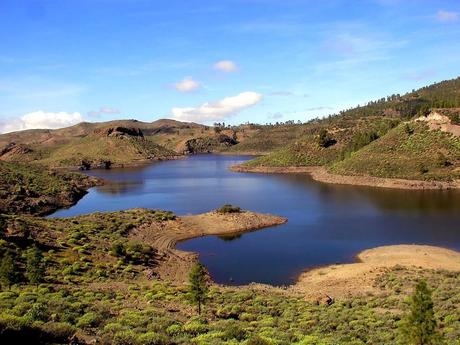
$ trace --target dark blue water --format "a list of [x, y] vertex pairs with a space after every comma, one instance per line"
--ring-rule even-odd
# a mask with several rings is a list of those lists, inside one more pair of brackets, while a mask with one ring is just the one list
[[192, 214], [205, 212], [229, 202], [245, 209], [285, 216], [290, 220], [287, 224], [238, 236], [234, 238], [202, 237], [178, 244], [179, 249], [200, 252], [200, 261], [207, 266], [216, 282], [238, 284], [256, 282], [279, 284], [289, 284], [303, 270], [309, 267], [339, 262], [351, 262], [356, 254], [361, 250], [381, 245], [406, 243], [431, 244], [460, 250], [460, 193], [452, 191], [403, 191], [361, 187], [332, 185], [315, 182], [306, 175], [256, 174], [234, 173], [227, 170], [230, 165], [237, 164], [249, 158], [238, 156], [200, 155], [181, 160], [161, 162], [143, 167], [94, 171], [89, 174], [110, 180], [109, 184], [94, 188], [74, 207], [56, 212], [52, 217], [62, 217], [99, 211], [108, 211], [139, 207], [167, 209], [180, 214]]

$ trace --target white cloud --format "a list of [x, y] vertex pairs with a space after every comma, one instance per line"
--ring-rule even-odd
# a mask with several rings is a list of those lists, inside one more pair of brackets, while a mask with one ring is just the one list
[[30, 129], [37, 129], [42, 128], [52, 129], [61, 128], [73, 125], [83, 121], [82, 115], [78, 112], [71, 113], [63, 112], [51, 112], [37, 111], [28, 113], [18, 118], [14, 118], [6, 122], [0, 123], [0, 132], [4, 133], [9, 132]]
[[175, 89], [180, 92], [190, 92], [198, 89], [201, 85], [190, 77], [186, 77], [181, 81], [174, 84]]
[[103, 114], [120, 114], [120, 110], [116, 108], [108, 107], [100, 107], [99, 110], [95, 111], [89, 111], [87, 114], [88, 116], [93, 117], [98, 117]]
[[454, 22], [458, 20], [459, 19], [459, 15], [457, 12], [453, 12], [449, 11], [439, 10], [436, 15], [436, 19], [441, 22]]
[[262, 95], [255, 92], [244, 92], [234, 96], [225, 98], [221, 100], [213, 102], [207, 102], [197, 107], [190, 107], [182, 108], [176, 107], [171, 110], [173, 118], [183, 121], [193, 121], [197, 122], [214, 121], [218, 121], [223, 120], [228, 117], [232, 116], [245, 109], [255, 105], [262, 100]]
[[221, 60], [214, 64], [213, 68], [216, 70], [222, 71], [227, 73], [234, 72], [238, 70], [236, 63], [230, 60]]

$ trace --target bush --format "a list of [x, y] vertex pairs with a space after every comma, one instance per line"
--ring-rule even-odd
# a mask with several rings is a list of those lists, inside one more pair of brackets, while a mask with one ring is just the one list
[[63, 322], [48, 322], [41, 327], [43, 331], [47, 334], [47, 338], [56, 342], [61, 341], [66, 341], [75, 333], [76, 329], [71, 325], [67, 323]]
[[154, 332], [148, 332], [138, 336], [137, 341], [138, 344], [147, 345], [165, 345], [170, 344], [168, 337], [165, 336]]
[[327, 130], [323, 128], [323, 129], [320, 130], [318, 139], [318, 143], [320, 147], [327, 148], [334, 145], [337, 141], [331, 136]]
[[241, 212], [241, 208], [236, 206], [232, 206], [231, 204], [226, 204], [218, 209], [217, 208], [217, 212], [222, 214], [231, 213], [239, 213]]
[[77, 322], [77, 327], [82, 328], [88, 328], [97, 326], [101, 321], [97, 314], [94, 312], [88, 312], [79, 318]]
[[135, 241], [117, 241], [112, 245], [111, 250], [111, 254], [115, 256], [123, 258], [125, 262], [130, 262], [142, 264], [147, 264], [152, 258], [156, 251], [149, 245], [141, 242]]

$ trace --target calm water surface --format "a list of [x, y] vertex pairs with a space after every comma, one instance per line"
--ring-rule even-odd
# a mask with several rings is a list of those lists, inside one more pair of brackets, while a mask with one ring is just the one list
[[280, 284], [290, 284], [302, 270], [309, 267], [340, 262], [351, 262], [356, 254], [361, 250], [381, 245], [406, 243], [431, 244], [460, 250], [460, 193], [452, 191], [401, 191], [362, 187], [332, 185], [315, 182], [305, 175], [257, 174], [234, 173], [227, 170], [230, 165], [237, 164], [249, 158], [238, 156], [198, 155], [181, 160], [156, 163], [145, 167], [93, 171], [89, 174], [112, 181], [107, 185], [93, 188], [76, 206], [54, 213], [52, 217], [64, 217], [100, 211], [110, 211], [138, 207], [167, 209], [182, 215], [206, 212], [227, 203], [238, 205], [245, 209], [285, 216], [290, 220], [287, 224], [230, 238], [206, 237], [186, 241], [177, 245], [180, 249], [199, 252], [201, 262], [206, 265], [216, 282], [239, 284], [253, 282]]

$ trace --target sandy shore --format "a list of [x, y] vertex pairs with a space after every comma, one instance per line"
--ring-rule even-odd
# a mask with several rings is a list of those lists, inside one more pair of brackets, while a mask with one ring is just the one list
[[349, 264], [339, 264], [314, 269], [303, 273], [299, 277], [297, 283], [287, 289], [294, 293], [303, 295], [306, 299], [317, 299], [328, 295], [334, 298], [341, 298], [369, 294], [376, 294], [380, 292], [374, 285], [376, 278], [397, 265], [410, 268], [439, 269], [460, 272], [460, 252], [438, 247], [421, 245], [394, 245], [390, 246], [384, 246], [366, 250], [358, 254], [357, 258], [360, 262]]
[[158, 263], [152, 272], [147, 272], [147, 274], [152, 274], [166, 280], [176, 283], [182, 283], [186, 282], [190, 268], [197, 259], [197, 253], [185, 252], [174, 248], [178, 242], [198, 237], [210, 235], [230, 235], [252, 231], [263, 228], [283, 224], [287, 222], [287, 218], [266, 214], [262, 214], [246, 211], [239, 213], [220, 214], [215, 211], [198, 215], [182, 216], [173, 221], [149, 224], [134, 230], [130, 236], [135, 239], [149, 243], [158, 250], [157, 259]]
[[435, 190], [460, 189], [460, 180], [450, 182], [442, 181], [432, 181], [412, 180], [388, 178], [383, 178], [368, 176], [348, 176], [329, 173], [324, 167], [315, 166], [307, 167], [270, 167], [266, 166], [250, 167], [242, 165], [230, 166], [231, 171], [239, 172], [264, 173], [307, 173], [311, 175], [314, 180], [325, 183], [348, 185], [368, 186], [373, 187], [397, 189], [422, 190]]

